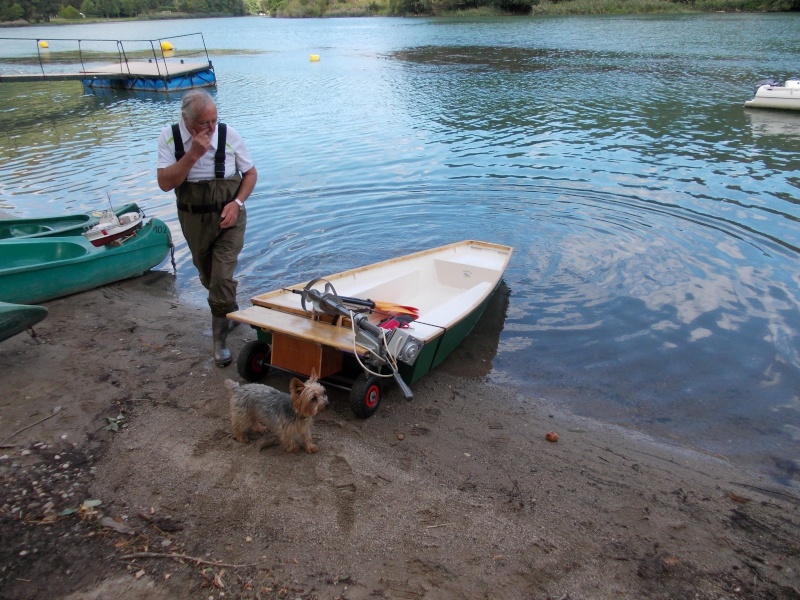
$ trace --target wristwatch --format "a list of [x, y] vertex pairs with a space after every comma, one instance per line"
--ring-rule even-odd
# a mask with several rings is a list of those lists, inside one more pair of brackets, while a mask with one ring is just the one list
[[234, 200], [241, 210], [245, 210], [244, 202], [243, 202], [237, 198]]

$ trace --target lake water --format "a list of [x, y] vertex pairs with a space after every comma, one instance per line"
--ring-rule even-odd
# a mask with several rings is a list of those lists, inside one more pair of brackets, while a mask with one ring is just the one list
[[[201, 31], [217, 72], [219, 117], [243, 132], [259, 169], [259, 185], [248, 203], [248, 235], [240, 266], [240, 299], [287, 284], [462, 239], [476, 238], [515, 246], [515, 253], [505, 277], [509, 295], [487, 318], [498, 324], [497, 343], [486, 353], [487, 379], [572, 410], [727, 457], [790, 487], [800, 483], [800, 113], [743, 110], [760, 78], [800, 76], [800, 15], [710, 15], [567, 18], [282, 20], [260, 17], [4, 29], [1, 35], [34, 38], [156, 39]], [[135, 201], [170, 225], [177, 243], [178, 288], [186, 302], [205, 302], [174, 216], [173, 195], [160, 192], [154, 179], [158, 130], [178, 117], [179, 96], [88, 95], [74, 83], [0, 84], [0, 210], [24, 217], [104, 207], [107, 193], [115, 203]]]

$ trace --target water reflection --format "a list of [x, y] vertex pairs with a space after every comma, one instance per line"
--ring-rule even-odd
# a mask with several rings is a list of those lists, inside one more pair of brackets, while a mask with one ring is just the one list
[[501, 281], [491, 298], [484, 313], [470, 334], [438, 368], [456, 375], [468, 378], [484, 377], [491, 372], [494, 358], [497, 353], [510, 301], [511, 291], [505, 281]]
[[775, 136], [773, 137], [795, 139], [800, 138], [800, 112], [771, 110], [765, 109], [754, 109], [746, 111], [746, 116], [752, 132], [753, 136], [758, 137]]

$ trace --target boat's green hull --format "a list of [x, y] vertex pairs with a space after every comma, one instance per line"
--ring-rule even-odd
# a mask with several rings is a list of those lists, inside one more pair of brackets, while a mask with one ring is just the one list
[[30, 306], [0, 302], [0, 341], [3, 341], [26, 330], [47, 317], [48, 311], [45, 307], [39, 306]]
[[150, 219], [130, 238], [122, 242], [95, 248], [84, 236], [30, 238], [0, 242], [0, 301], [13, 303], [32, 304], [88, 290], [116, 281], [141, 275], [164, 260], [171, 247], [171, 238], [168, 226], [158, 219]]
[[[28, 238], [81, 235], [85, 230], [98, 222], [102, 211], [92, 211], [94, 212], [50, 217], [19, 219], [0, 219], [0, 241]], [[131, 203], [117, 207], [114, 211], [118, 216], [128, 212], [140, 212], [137, 204]]]
[[449, 328], [440, 336], [426, 342], [413, 365], [399, 363], [399, 371], [404, 381], [410, 385], [416, 382], [443, 362], [463, 341], [473, 329], [485, 311], [496, 289], [486, 297], [484, 301], [455, 325]]

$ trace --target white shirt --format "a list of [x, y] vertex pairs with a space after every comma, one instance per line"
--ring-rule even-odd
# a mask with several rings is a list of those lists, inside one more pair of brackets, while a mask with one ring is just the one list
[[[248, 171], [254, 166], [248, 150], [242, 138], [234, 128], [228, 125], [226, 139], [225, 178], [231, 177], [238, 172], [244, 173]], [[211, 145], [208, 150], [194, 165], [189, 172], [187, 180], [191, 182], [213, 179], [215, 178], [214, 157], [218, 143], [218, 128], [216, 128], [212, 136]], [[157, 168], [166, 168], [176, 163], [175, 156], [175, 148], [171, 124], [162, 130], [158, 142], [158, 157]], [[179, 125], [185, 152], [189, 152], [192, 142], [192, 137], [181, 117]]]

